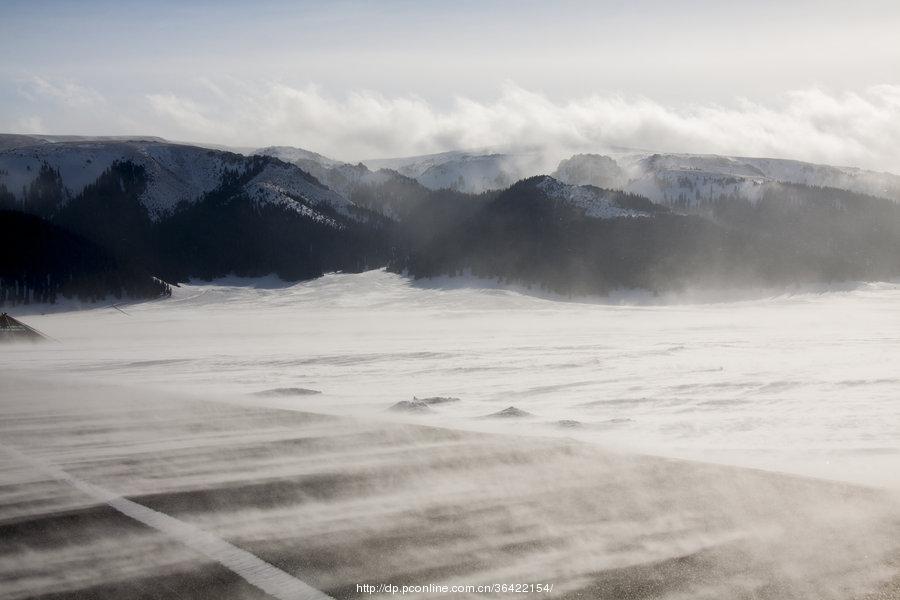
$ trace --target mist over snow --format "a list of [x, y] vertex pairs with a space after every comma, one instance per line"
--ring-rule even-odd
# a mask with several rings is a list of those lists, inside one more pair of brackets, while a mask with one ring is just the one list
[[[709, 294], [659, 296], [626, 292], [608, 299], [542, 297], [521, 287], [518, 292], [484, 280], [413, 280], [379, 270], [358, 274], [331, 274], [306, 283], [288, 284], [273, 278], [223, 280], [182, 285], [170, 299], [124, 306], [127, 316], [105, 305], [89, 310], [22, 317], [62, 343], [23, 348], [3, 356], [3, 366], [22, 375], [48, 373], [192, 393], [208, 398], [243, 397], [268, 390], [302, 388], [323, 393], [264, 397], [267, 406], [472, 430], [581, 440], [604, 447], [727, 463], [894, 488], [900, 486], [897, 465], [896, 350], [898, 283], [864, 284], [837, 289], [818, 288], [738, 302], [708, 302]], [[415, 397], [459, 397], [420, 415], [387, 411], [391, 405]], [[510, 420], [482, 419], [512, 405], [534, 417]]]
[[646, 96], [630, 94], [598, 94], [561, 98], [507, 81], [487, 100], [457, 94], [441, 105], [416, 94], [391, 95], [364, 89], [337, 94], [315, 84], [291, 85], [277, 80], [199, 79], [186, 91], [157, 90], [132, 94], [127, 102], [111, 102], [99, 91], [76, 82], [31, 76], [18, 81], [18, 93], [34, 102], [35, 113], [0, 117], [0, 130], [25, 133], [85, 133], [103, 126], [103, 133], [134, 134], [151, 132], [168, 138], [244, 147], [287, 145], [304, 147], [341, 160], [355, 161], [371, 158], [411, 155], [470, 148], [537, 148], [547, 150], [549, 168], [565, 154], [621, 147], [668, 152], [708, 153], [785, 158], [900, 172], [900, 84], [874, 85], [858, 91], [833, 91], [822, 88], [797, 89], [764, 99], [736, 98], [727, 103], [667, 104]]

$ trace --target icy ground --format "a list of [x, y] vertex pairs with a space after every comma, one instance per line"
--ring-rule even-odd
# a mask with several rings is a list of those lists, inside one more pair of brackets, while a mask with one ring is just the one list
[[[400, 597], [390, 592], [371, 594], [357, 587], [360, 583], [422, 586], [537, 584], [553, 587], [532, 597], [551, 599], [766, 600], [884, 600], [897, 597], [900, 520], [896, 496], [890, 492], [722, 466], [606, 452], [596, 446], [559, 439], [485, 434], [215, 402], [145, 389], [10, 375], [0, 378], [0, 600], [120, 600], [124, 599], [263, 600], [383, 599]], [[492, 586], [491, 593], [411, 591], [401, 597], [418, 600], [524, 597]]]
[[[870, 284], [837, 291], [799, 293], [738, 302], [685, 303], [631, 296], [618, 303], [564, 301], [499, 289], [417, 283], [379, 270], [357, 275], [334, 275], [291, 286], [273, 280], [231, 281], [183, 286], [169, 300], [109, 308], [27, 315], [23, 320], [56, 339], [58, 343], [0, 348], [0, 369], [25, 375], [48, 374], [227, 398], [236, 397], [254, 404], [477, 430], [575, 438], [611, 448], [748, 466], [882, 486], [900, 487], [900, 284]], [[416, 396], [460, 398], [409, 413], [388, 410], [393, 404]], [[479, 419], [512, 406], [534, 416]], [[255, 394], [278, 388], [305, 388], [322, 394]]]

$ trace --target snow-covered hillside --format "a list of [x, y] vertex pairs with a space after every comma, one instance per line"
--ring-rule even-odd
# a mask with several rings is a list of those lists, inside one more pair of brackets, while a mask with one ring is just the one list
[[276, 204], [290, 208], [315, 220], [325, 222], [337, 227], [338, 225], [333, 219], [316, 210], [318, 208], [327, 207], [336, 211], [343, 216], [353, 218], [352, 203], [341, 195], [324, 186], [292, 165], [281, 162], [274, 162], [266, 165], [261, 172], [244, 185], [244, 189], [255, 201], [265, 204]]
[[242, 173], [248, 164], [242, 156], [189, 146], [155, 142], [87, 141], [48, 143], [16, 148], [0, 152], [0, 169], [3, 173], [0, 182], [20, 199], [24, 194], [24, 190], [34, 180], [43, 163], [58, 171], [69, 196], [73, 197], [94, 181], [116, 161], [130, 161], [145, 168], [149, 179], [143, 201], [152, 217], [156, 218], [182, 201], [191, 202], [220, 185], [226, 172]]
[[737, 160], [760, 169], [768, 177], [774, 180], [807, 185], [839, 188], [866, 194], [900, 200], [900, 176], [891, 173], [870, 171], [853, 167], [836, 167], [789, 160], [760, 158], [738, 158]]
[[[152, 219], [157, 220], [182, 202], [192, 203], [222, 185], [225, 175], [244, 175], [254, 164], [253, 159], [237, 154], [153, 139], [105, 140], [84, 140], [49, 142], [44, 139], [21, 136], [0, 136], [6, 148], [0, 152], [0, 183], [20, 201], [44, 164], [59, 172], [68, 198], [76, 197], [87, 185], [93, 184], [115, 161], [129, 161], [145, 169], [148, 181], [142, 200]], [[292, 207], [319, 220], [328, 220], [316, 212], [313, 207], [326, 205], [347, 216], [351, 214], [349, 200], [331, 191], [294, 165], [272, 160], [243, 187], [249, 196], [260, 202], [271, 202]]]
[[543, 191], [549, 198], [562, 201], [583, 211], [586, 217], [607, 219], [625, 217], [649, 217], [651, 213], [623, 207], [617, 203], [613, 192], [588, 185], [571, 185], [563, 183], [549, 176], [542, 176], [536, 184], [536, 187]]

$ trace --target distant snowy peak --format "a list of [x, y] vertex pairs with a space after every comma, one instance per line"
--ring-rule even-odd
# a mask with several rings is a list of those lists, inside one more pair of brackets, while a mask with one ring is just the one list
[[755, 202], [761, 198], [766, 189], [777, 182], [759, 176], [747, 177], [704, 171], [658, 170], [650, 170], [630, 179], [628, 183], [624, 186], [624, 190], [644, 196], [655, 202], [668, 205], [692, 206], [703, 203], [719, 201], [728, 198], [737, 198]]
[[479, 193], [490, 190], [500, 190], [508, 187], [520, 179], [548, 172], [546, 158], [542, 153], [526, 152], [499, 153], [495, 152], [485, 153], [453, 151], [444, 153], [415, 157], [365, 161], [368, 167], [374, 169], [392, 169], [405, 176], [415, 179], [424, 186], [432, 190], [449, 189], [469, 193]]
[[521, 179], [548, 173], [565, 183], [629, 191], [646, 196], [658, 203], [687, 203], [738, 197], [754, 200], [774, 182], [836, 188], [900, 201], [900, 176], [855, 168], [821, 165], [792, 160], [727, 156], [644, 152], [619, 149], [605, 154], [575, 154], [568, 158], [552, 160], [552, 153], [539, 150], [504, 152], [453, 151], [430, 155], [401, 158], [370, 160], [364, 163], [371, 169], [388, 168], [415, 179], [430, 189], [451, 189], [472, 193], [502, 189]]
[[549, 198], [563, 202], [584, 212], [585, 217], [602, 219], [648, 217], [652, 215], [650, 211], [623, 206], [620, 198], [623, 193], [585, 185], [569, 185], [549, 176], [541, 176], [535, 179], [535, 186], [542, 191]]
[[332, 167], [345, 164], [341, 161], [329, 158], [315, 152], [298, 147], [286, 146], [270, 146], [255, 150], [252, 154], [275, 157], [285, 162], [294, 163], [298, 161], [312, 161], [326, 167]]
[[828, 187], [900, 201], [900, 177], [889, 173], [880, 173], [854, 168], [819, 165], [794, 160], [679, 154], [653, 154], [616, 157], [630, 177], [625, 189], [647, 196], [657, 202], [693, 203], [714, 200], [725, 197], [736, 197], [755, 201], [766, 191], [779, 184], [795, 184], [817, 187]]
[[395, 172], [384, 169], [372, 172], [363, 164], [352, 165], [348, 163], [328, 168], [323, 168], [318, 173], [314, 173], [316, 177], [330, 188], [346, 197], [352, 199], [353, 192], [360, 187], [378, 185], [386, 182], [392, 178], [399, 175]]
[[615, 160], [608, 156], [596, 154], [577, 154], [560, 162], [552, 176], [565, 183], [579, 185], [591, 185], [602, 188], [613, 189], [621, 189], [629, 182], [626, 174]]
[[852, 167], [838, 167], [778, 159], [754, 158], [736, 159], [758, 168], [770, 178], [778, 181], [823, 187], [832, 187], [896, 200], [900, 201], [900, 176], [891, 173], [870, 171]]
[[318, 181], [346, 198], [350, 198], [354, 188], [360, 185], [371, 185], [384, 182], [389, 176], [388, 172], [374, 172], [361, 163], [355, 165], [332, 159], [311, 151], [296, 147], [280, 146], [272, 146], [255, 150], [256, 155], [269, 156], [295, 165], [315, 177]]
[[261, 204], [273, 204], [294, 210], [312, 219], [339, 228], [338, 222], [328, 213], [335, 212], [339, 216], [357, 219], [351, 202], [339, 194], [324, 186], [292, 165], [281, 163], [269, 163], [242, 188], [250, 198]]
[[745, 162], [732, 157], [713, 155], [702, 156], [698, 155], [663, 154], [654, 154], [641, 159], [638, 164], [641, 170], [645, 172], [693, 172], [723, 176], [750, 178], [756, 177], [765, 178], [766, 174], [760, 169]]
[[368, 168], [374, 171], [385, 169], [395, 170], [405, 176], [416, 179], [426, 171], [432, 167], [449, 163], [459, 160], [463, 160], [468, 157], [478, 155], [478, 153], [472, 153], [461, 151], [451, 151], [436, 154], [384, 159], [375, 159], [362, 161]]
[[465, 155], [446, 163], [432, 165], [423, 171], [417, 178], [420, 183], [430, 189], [451, 189], [464, 192], [477, 193], [490, 189], [501, 189], [509, 186], [518, 179], [518, 173], [508, 156], [497, 154], [482, 156], [471, 156]]
[[68, 135], [22, 134], [0, 134], [0, 151], [13, 148], [53, 143], [78, 142], [145, 142], [170, 143], [167, 139], [155, 136], [90, 136]]

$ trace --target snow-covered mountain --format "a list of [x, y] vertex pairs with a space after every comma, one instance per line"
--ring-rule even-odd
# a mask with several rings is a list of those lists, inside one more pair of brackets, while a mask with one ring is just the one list
[[606, 182], [619, 181], [621, 189], [642, 195], [656, 202], [665, 204], [690, 205], [727, 198], [738, 198], [754, 201], [781, 184], [792, 184], [815, 187], [828, 187], [900, 201], [900, 176], [855, 168], [813, 164], [794, 160], [687, 154], [668, 154], [637, 152], [617, 152], [607, 156], [587, 154], [577, 155], [562, 162], [554, 174], [563, 181], [581, 184], [596, 183], [598, 175]]
[[[469, 273], [529, 282], [563, 292], [604, 293], [615, 286], [660, 289], [689, 284], [779, 285], [797, 280], [895, 279], [900, 235], [900, 178], [889, 174], [781, 160], [618, 151], [607, 154], [578, 154], [549, 165], [547, 152], [457, 152], [352, 165], [297, 148], [265, 148], [249, 155], [150, 138], [109, 139], [0, 136], [0, 208], [27, 213], [101, 248], [105, 260], [138, 266], [148, 275], [175, 282], [233, 274], [251, 276], [273, 273], [290, 280], [312, 278], [331, 271], [356, 271], [385, 266], [421, 277]], [[78, 265], [64, 265], [56, 289], [31, 289], [35, 293], [59, 293]], [[79, 290], [88, 295], [119, 289], [82, 279]], [[29, 267], [22, 262], [12, 275], [28, 283]], [[16, 253], [23, 260], [30, 255], [23, 241]]]
[[[428, 167], [424, 164], [406, 168], [403, 174], [389, 167], [393, 161], [372, 161], [371, 168], [364, 163], [352, 164], [339, 161], [302, 148], [283, 146], [275, 146], [257, 149], [254, 154], [273, 157], [290, 162], [312, 175], [320, 182], [357, 205], [373, 211], [395, 222], [401, 221], [414, 207], [427, 201], [433, 190], [445, 189], [449, 186], [425, 186], [418, 180], [410, 176], [409, 172], [421, 174]], [[460, 156], [464, 153], [450, 153]]]
[[[0, 149], [4, 149], [48, 143], [71, 142], [136, 142], [140, 141], [165, 143], [170, 141], [161, 137], [155, 136], [140, 136], [130, 135], [108, 136], [63, 135], [41, 134], [0, 134]], [[202, 144], [188, 144], [197, 146], [208, 147]]]
[[[296, 165], [270, 156], [247, 155], [155, 139], [65, 139], [61, 141], [31, 136], [0, 136], [0, 209], [10, 230], [13, 218], [35, 220], [43, 231], [63, 231], [58, 237], [67, 248], [97, 248], [89, 265], [76, 260], [86, 252], [58, 252], [43, 262], [40, 271], [57, 279], [34, 278], [29, 262], [35, 253], [21, 235], [11, 253], [13, 262], [4, 278], [14, 291], [14, 302], [59, 295], [91, 298], [120, 293], [144, 298], [139, 286], [154, 276], [170, 282], [229, 275], [258, 276], [274, 273], [287, 280], [309, 279], [331, 271], [360, 271], [387, 263], [390, 221], [334, 191]], [[125, 277], [122, 265], [138, 269], [138, 275]]]
[[628, 177], [625, 189], [645, 196], [658, 203], [689, 205], [725, 198], [741, 198], [754, 201], [782, 183], [816, 187], [828, 187], [900, 201], [900, 177], [889, 173], [883, 173], [854, 168], [812, 164], [793, 160], [681, 154], [628, 154], [614, 157]]
[[348, 217], [354, 215], [349, 201], [294, 165], [277, 160], [269, 160], [262, 164], [252, 158], [229, 152], [170, 142], [156, 138], [122, 139], [64, 139], [60, 141], [32, 136], [0, 136], [0, 169], [0, 184], [19, 201], [24, 200], [30, 187], [45, 166], [59, 174], [68, 199], [74, 198], [95, 181], [116, 162], [130, 162], [144, 169], [148, 182], [140, 200], [153, 220], [158, 220], [183, 203], [191, 204], [222, 185], [227, 176], [250, 177], [242, 188], [256, 202], [283, 205], [317, 220], [330, 220], [318, 207], [333, 209]]
[[517, 180], [541, 174], [549, 174], [566, 183], [621, 189], [646, 196], [655, 202], [681, 205], [727, 197], [736, 197], [757, 200], [772, 183], [786, 183], [820, 187], [831, 187], [900, 201], [900, 176], [850, 167], [839, 167], [792, 160], [709, 155], [656, 153], [644, 151], [618, 150], [604, 154], [578, 154], [560, 159], [542, 149], [512, 152], [480, 151], [465, 152], [457, 151], [430, 155], [364, 161], [371, 168], [390, 168], [415, 179], [430, 189], [451, 189], [469, 192], [504, 189]]

